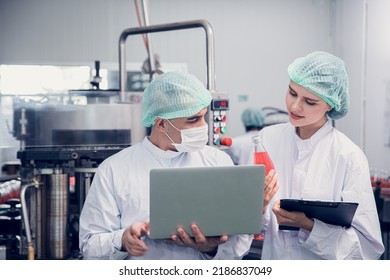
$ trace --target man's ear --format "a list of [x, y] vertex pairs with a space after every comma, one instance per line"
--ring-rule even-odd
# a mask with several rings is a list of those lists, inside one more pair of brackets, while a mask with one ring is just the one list
[[157, 118], [154, 125], [159, 131], [165, 131], [165, 120], [160, 118]]

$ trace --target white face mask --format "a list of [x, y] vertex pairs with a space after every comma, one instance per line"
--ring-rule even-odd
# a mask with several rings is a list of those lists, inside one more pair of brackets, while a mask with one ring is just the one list
[[180, 143], [174, 143], [174, 142], [170, 136], [165, 132], [168, 138], [172, 141], [172, 145], [180, 152], [187, 152], [189, 153], [198, 151], [202, 149], [207, 143], [209, 139], [208, 134], [208, 126], [207, 124], [203, 126], [180, 130], [173, 125], [169, 120], [167, 120], [176, 130], [180, 131], [181, 135], [182, 142]]

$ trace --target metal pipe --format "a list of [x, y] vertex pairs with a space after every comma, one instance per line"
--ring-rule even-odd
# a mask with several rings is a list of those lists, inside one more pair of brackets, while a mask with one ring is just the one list
[[85, 195], [86, 197], [88, 193], [91, 186], [91, 182], [92, 174], [90, 173], [86, 173], [85, 176], [84, 180], [85, 190]]
[[215, 91], [215, 74], [214, 63], [215, 59], [214, 54], [214, 41], [213, 30], [209, 22], [205, 20], [192, 20], [194, 21], [189, 21], [147, 26], [138, 28], [133, 28], [125, 29], [121, 34], [119, 40], [119, 72], [120, 94], [120, 101], [123, 102], [125, 101], [125, 94], [127, 87], [126, 67], [125, 48], [125, 42], [128, 36], [149, 33], [178, 30], [184, 29], [201, 28], [205, 29], [206, 39], [206, 49], [207, 83], [207, 87], [211, 92]]
[[361, 76], [360, 80], [361, 86], [361, 122], [360, 137], [360, 141], [361, 149], [366, 153], [366, 115], [367, 115], [366, 111], [367, 95], [366, 91], [367, 71], [367, 38], [368, 22], [367, 18], [368, 10], [368, 4], [367, 0], [365, 0], [363, 4], [363, 16], [362, 20], [363, 22], [362, 26], [363, 30], [362, 35], [362, 47], [361, 60], [362, 58]]
[[35, 252], [34, 253], [34, 248], [31, 236], [31, 231], [28, 214], [27, 210], [27, 206], [25, 196], [26, 192], [28, 188], [33, 187], [38, 188], [38, 187], [40, 183], [35, 179], [34, 178], [32, 183], [26, 184], [21, 187], [21, 191], [20, 195], [22, 208], [23, 221], [24, 221], [26, 235], [27, 241], [27, 256], [28, 260], [34, 260], [34, 256]]
[[[149, 63], [149, 67], [150, 73], [154, 73], [153, 72], [156, 68], [153, 50], [151, 40], [149, 33], [146, 34], [147, 42], [148, 53], [149, 59], [148, 58]], [[142, 3], [143, 13], [145, 26], [149, 26], [149, 17], [148, 10], [149, 12], [148, 0], [143, 0]]]
[[20, 149], [22, 152], [25, 148], [25, 141], [27, 134], [27, 121], [28, 123], [26, 116], [26, 108], [21, 108], [21, 116], [19, 121], [20, 125], [20, 140], [21, 138], [20, 145]]

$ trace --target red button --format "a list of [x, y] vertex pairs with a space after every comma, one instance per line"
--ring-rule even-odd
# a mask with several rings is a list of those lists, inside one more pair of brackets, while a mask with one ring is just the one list
[[232, 139], [230, 138], [222, 138], [220, 142], [222, 144], [220, 145], [231, 146], [232, 144]]

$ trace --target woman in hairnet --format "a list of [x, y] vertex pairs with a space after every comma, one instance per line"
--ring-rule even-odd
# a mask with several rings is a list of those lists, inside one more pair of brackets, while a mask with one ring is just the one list
[[[289, 123], [266, 127], [260, 133], [263, 143], [273, 162], [278, 175], [279, 190], [270, 203], [264, 217], [265, 237], [262, 253], [262, 259], [378, 259], [384, 251], [376, 207], [370, 181], [368, 162], [361, 149], [343, 134], [332, 126], [332, 120], [340, 119], [347, 114], [349, 105], [348, 84], [348, 76], [345, 63], [340, 59], [328, 53], [317, 51], [295, 60], [288, 68], [290, 80], [285, 99], [287, 110], [289, 114]], [[350, 228], [328, 224], [316, 219], [311, 219], [300, 212], [290, 212], [280, 208], [280, 200], [283, 198], [307, 199], [357, 202], [359, 204]], [[299, 231], [279, 230], [279, 225], [299, 227]]]
[[[80, 248], [84, 258], [89, 259], [228, 259], [241, 259], [249, 250], [253, 236], [247, 235], [212, 237], [205, 237], [195, 224], [192, 228], [194, 238], [190, 237], [183, 229], [178, 229], [172, 240], [153, 240], [148, 237], [149, 203], [149, 171], [154, 168], [167, 167], [212, 166], [228, 166], [233, 164], [229, 156], [220, 150], [206, 145], [208, 141], [208, 127], [204, 117], [211, 100], [211, 94], [198, 79], [191, 75], [180, 72], [168, 72], [153, 80], [144, 92], [142, 104], [143, 108], [142, 121], [146, 127], [151, 127], [151, 134], [141, 142], [125, 149], [105, 160], [99, 167], [90, 189], [80, 217]], [[268, 180], [269, 185], [277, 186], [275, 181]], [[269, 199], [263, 203], [268, 204], [271, 196]]]
[[227, 151], [233, 161], [235, 165], [244, 165], [248, 163], [251, 158], [253, 161], [253, 151], [252, 136], [256, 135], [263, 127], [265, 118], [263, 110], [259, 108], [248, 108], [243, 111], [241, 116], [241, 120], [245, 128], [246, 132], [245, 134], [236, 137], [232, 139], [232, 144]]

